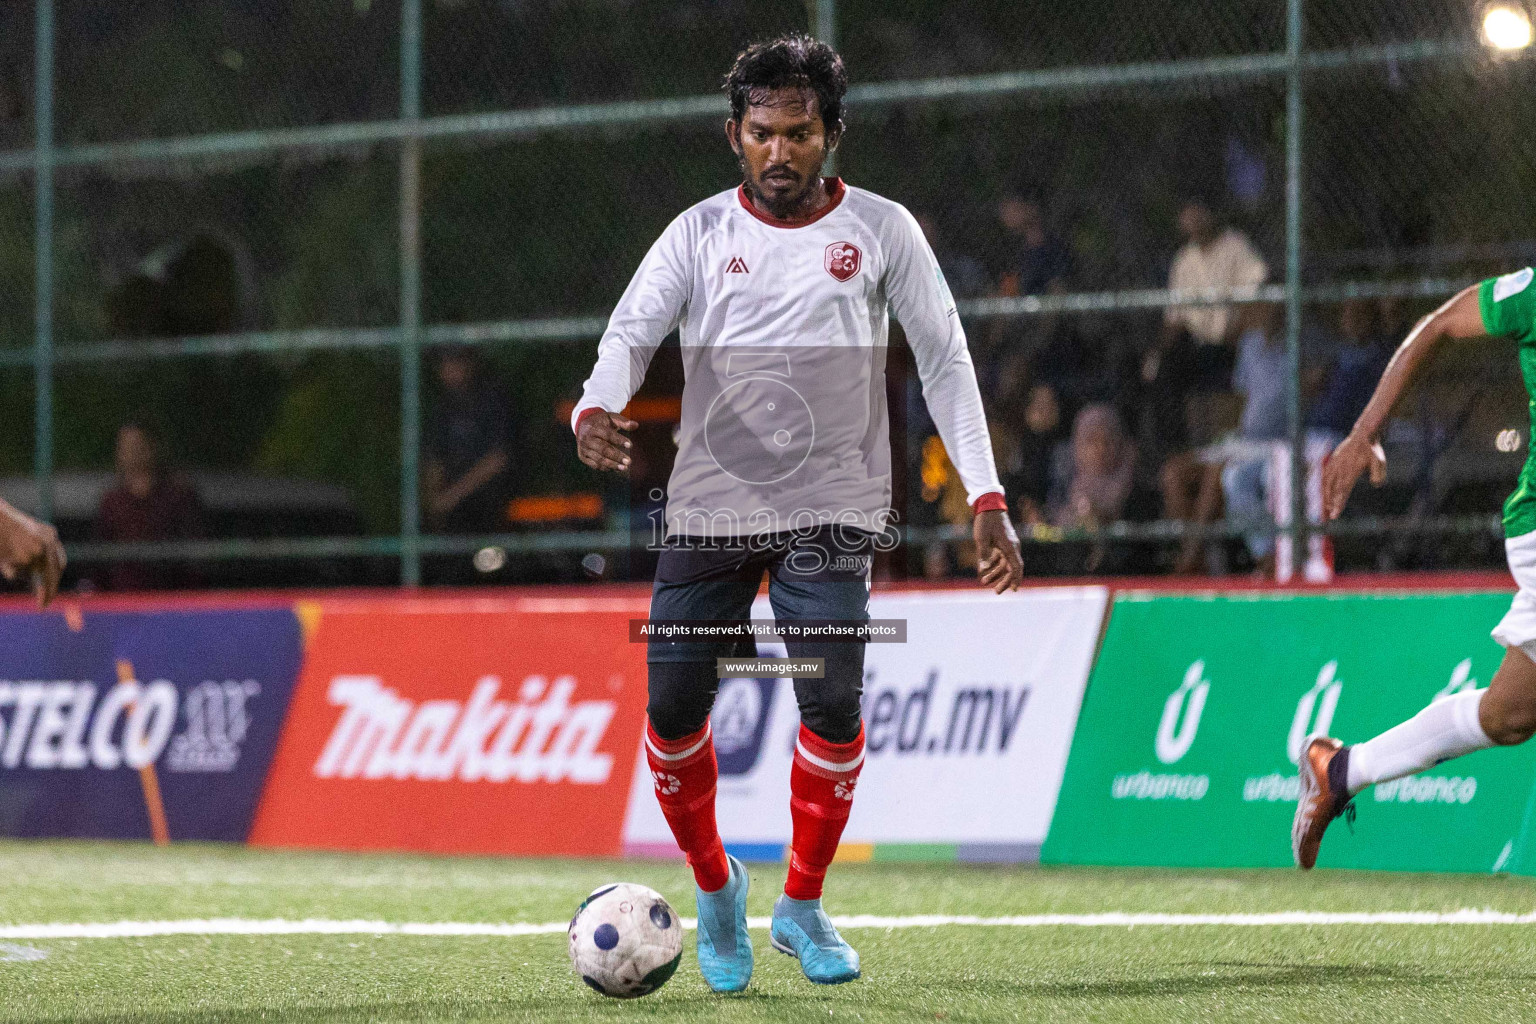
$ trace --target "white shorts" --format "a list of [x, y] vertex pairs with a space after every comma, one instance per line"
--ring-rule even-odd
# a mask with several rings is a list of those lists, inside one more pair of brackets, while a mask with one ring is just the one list
[[1519, 588], [1508, 612], [1491, 633], [1493, 638], [1505, 648], [1519, 648], [1536, 662], [1536, 531], [1506, 540], [1506, 552], [1509, 569]]

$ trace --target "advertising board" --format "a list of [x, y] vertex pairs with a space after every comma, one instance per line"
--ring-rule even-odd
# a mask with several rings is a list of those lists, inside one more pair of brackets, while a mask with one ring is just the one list
[[621, 850], [621, 828], [643, 722], [645, 695], [644, 646], [626, 643], [629, 618], [646, 614], [645, 600], [519, 599], [333, 601], [323, 604], [251, 837], [253, 844], [338, 849], [399, 849], [461, 853], [548, 855], [615, 855]]
[[[1489, 682], [1504, 653], [1488, 634], [1510, 604], [1507, 592], [1494, 594], [1258, 595], [1215, 597], [1122, 597], [1116, 600], [1089, 688], [1043, 860], [1053, 863], [1223, 867], [1290, 866], [1290, 829], [1297, 791], [1296, 760], [1306, 736], [1319, 731], [1350, 741], [1362, 741], [1412, 716], [1432, 700]], [[1482, 751], [1415, 776], [1373, 787], [1357, 798], [1358, 822], [1353, 832], [1341, 825], [1330, 830], [1318, 864], [1324, 867], [1484, 872], [1509, 868], [1520, 855], [1519, 840], [1536, 769], [1536, 746]]]
[[[872, 618], [907, 620], [907, 642], [867, 644], [864, 701], [867, 758], [844, 840], [843, 857], [1035, 860], [1048, 828], [1107, 601], [1105, 588], [1037, 589], [1004, 595], [945, 592], [875, 594], [869, 603]], [[799, 717], [789, 679], [723, 679], [712, 723], [721, 772], [716, 811], [723, 837], [736, 852], [761, 859], [779, 859], [790, 835], [789, 775]], [[637, 853], [676, 854], [676, 849], [642, 770], [633, 789], [625, 835], [627, 849]], [[753, 618], [772, 618], [765, 599], [760, 599]], [[783, 656], [783, 648], [761, 644], [762, 656]]]
[[292, 609], [81, 612], [77, 610], [0, 614], [0, 836], [186, 839], [240, 841], [246, 838], [287, 707], [302, 654], [300, 623]]

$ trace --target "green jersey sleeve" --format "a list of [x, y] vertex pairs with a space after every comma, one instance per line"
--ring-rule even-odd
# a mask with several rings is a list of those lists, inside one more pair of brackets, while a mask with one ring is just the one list
[[1536, 341], [1536, 289], [1533, 285], [1533, 268], [1527, 268], [1517, 272], [1484, 281], [1479, 287], [1479, 306], [1484, 327], [1490, 335], [1512, 338], [1521, 342]]

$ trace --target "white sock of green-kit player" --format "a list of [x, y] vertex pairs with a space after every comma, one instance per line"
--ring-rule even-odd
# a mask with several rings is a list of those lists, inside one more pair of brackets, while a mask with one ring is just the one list
[[1482, 729], [1479, 719], [1479, 707], [1485, 689], [1465, 691], [1434, 701], [1412, 718], [1366, 742], [1349, 746], [1347, 784], [1351, 795], [1370, 785], [1399, 778], [1428, 769], [1442, 762], [1493, 746], [1493, 742]]

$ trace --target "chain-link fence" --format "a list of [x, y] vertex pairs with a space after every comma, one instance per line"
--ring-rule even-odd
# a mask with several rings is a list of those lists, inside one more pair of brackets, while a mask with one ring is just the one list
[[[34, 0], [0, 8], [0, 495], [61, 523], [81, 585], [148, 586], [454, 582], [644, 577], [643, 528], [669, 472], [681, 365], [665, 347], [636, 402], [638, 464], [628, 480], [601, 478], [577, 463], [566, 420], [610, 308], [649, 244], [679, 211], [739, 180], [719, 127], [728, 111], [718, 81], [744, 43], [790, 30], [812, 31], [839, 45], [854, 81], [837, 172], [917, 213], [961, 304], [1012, 505], [1035, 573], [1269, 570], [1277, 530], [1307, 545], [1307, 465], [1353, 416], [1389, 351], [1415, 318], [1461, 286], [1536, 258], [1532, 62], [1479, 39], [1485, 7], [1463, 0], [1091, 0], [1087, 3], [629, 2], [618, 0], [260, 0], [200, 3]], [[1530, 424], [1509, 345], [1465, 343], [1438, 359], [1386, 433], [1393, 476], [1330, 529], [1340, 569], [1496, 565], [1499, 503], [1525, 457]], [[961, 572], [966, 509], [900, 353], [890, 371], [902, 547], [883, 569], [895, 575]], [[1110, 482], [1108, 506], [1079, 508], [1073, 478], [1093, 471]], [[1206, 275], [1169, 276], [1194, 232]], [[486, 485], [458, 487], [492, 449], [506, 456]]]

